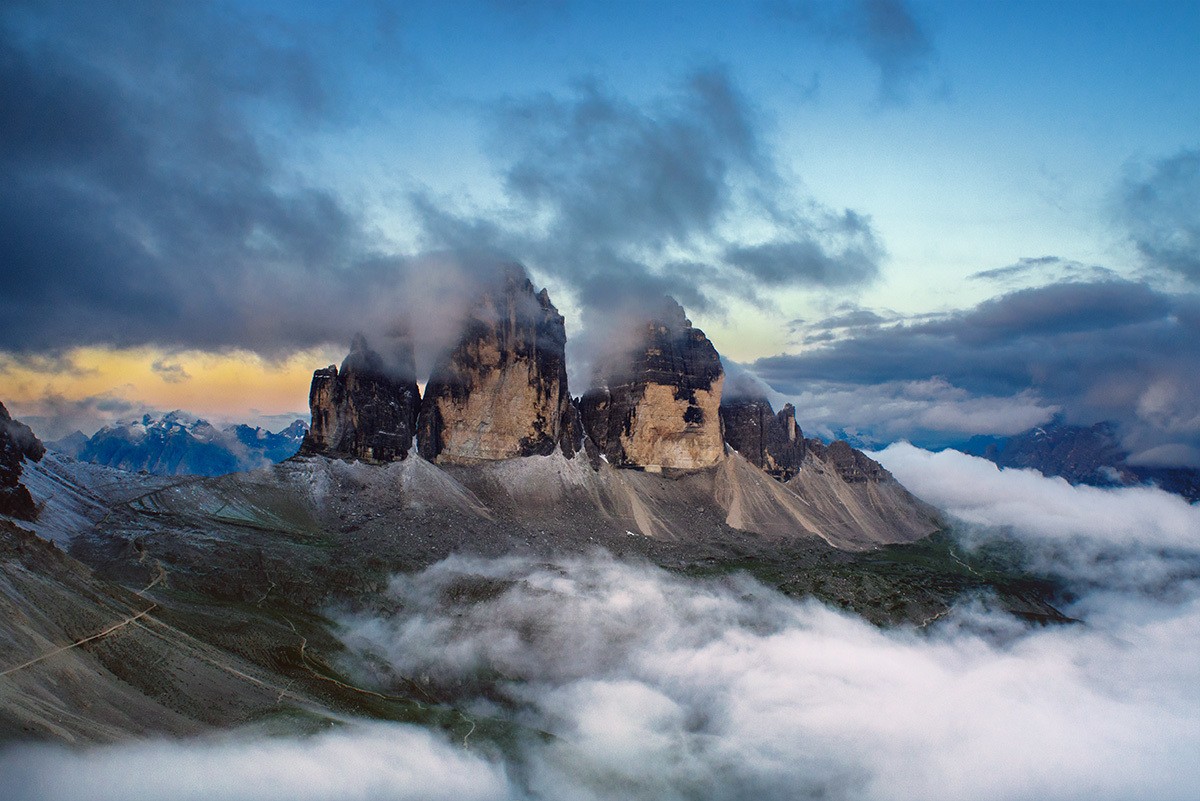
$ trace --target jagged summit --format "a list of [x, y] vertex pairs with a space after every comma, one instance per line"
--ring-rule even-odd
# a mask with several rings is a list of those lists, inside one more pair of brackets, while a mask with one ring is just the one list
[[750, 462], [778, 479], [785, 481], [793, 477], [801, 468], [807, 448], [802, 431], [795, 420], [795, 407], [787, 403], [777, 415], [767, 397], [743, 397], [723, 399], [720, 410], [726, 442]]
[[538, 293], [520, 265], [507, 265], [498, 286], [484, 291], [472, 308], [458, 342], [436, 366], [427, 384], [421, 410], [418, 435], [421, 455], [429, 461], [465, 463], [550, 454], [558, 447], [570, 457], [578, 449], [575, 417], [567, 382], [564, 321], [544, 288]]
[[[525, 522], [575, 505], [568, 529], [616, 520], [623, 529], [654, 537], [684, 538], [675, 518], [685, 510], [716, 504], [700, 517], [683, 517], [691, 527], [714, 524], [770, 536], [817, 536], [836, 546], [853, 549], [918, 538], [936, 529], [935, 515], [905, 491], [881, 466], [843, 441], [829, 445], [803, 436], [790, 403], [776, 414], [761, 385], [734, 377], [729, 398], [722, 398], [727, 376], [715, 346], [668, 297], [612, 321], [610, 357], [596, 370], [593, 388], [573, 403], [567, 385], [565, 324], [545, 289], [537, 292], [522, 267], [511, 265], [477, 295], [454, 345], [438, 361], [420, 399], [410, 366], [397, 372], [359, 335], [342, 366], [315, 371], [310, 398], [314, 422], [300, 454], [379, 462], [404, 460], [415, 438], [422, 460], [395, 466], [407, 480], [430, 480], [433, 494], [418, 501], [422, 508], [433, 509], [450, 481], [470, 489], [451, 493], [457, 511], [464, 496], [476, 499], [467, 505], [488, 520], [505, 513]], [[554, 456], [549, 460], [518, 461], [528, 456]], [[588, 458], [572, 458], [583, 448]]]
[[144, 471], [156, 475], [198, 475], [213, 476], [263, 467], [295, 455], [308, 426], [300, 419], [278, 433], [242, 424], [218, 428], [207, 421], [178, 409], [157, 417], [148, 413], [134, 420], [106, 425], [89, 438], [78, 432], [48, 445], [51, 449], [69, 457], [130, 472]]
[[584, 430], [601, 454], [613, 465], [640, 467], [653, 471], [668, 469], [689, 470], [713, 466], [721, 460], [724, 451], [719, 410], [724, 374], [719, 355], [702, 330], [693, 327], [680, 304], [667, 297], [651, 318], [637, 327], [632, 345], [626, 352], [602, 365], [595, 378], [595, 386], [580, 399], [579, 407]]
[[315, 371], [309, 397], [313, 420], [300, 448], [303, 454], [353, 458], [384, 462], [405, 458], [412, 446], [420, 400], [419, 392], [412, 369], [413, 360], [411, 344], [403, 340], [396, 349], [399, 357], [396, 363], [388, 364], [381, 355], [372, 349], [363, 335], [358, 333], [353, 339], [350, 352], [344, 360], [340, 370], [334, 365]]

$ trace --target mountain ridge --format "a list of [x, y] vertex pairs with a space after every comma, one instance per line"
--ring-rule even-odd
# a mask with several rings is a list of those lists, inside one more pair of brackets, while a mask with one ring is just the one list
[[115, 422], [100, 429], [90, 437], [77, 432], [47, 444], [50, 449], [79, 460], [133, 472], [143, 471], [160, 476], [187, 475], [212, 476], [260, 467], [286, 459], [296, 453], [309, 425], [299, 418], [277, 433], [240, 423], [219, 429], [204, 419], [176, 410], [160, 415], [145, 414], [139, 419]]
[[1057, 418], [1046, 424], [1009, 437], [976, 437], [955, 448], [969, 454], [983, 457], [1002, 467], [1034, 469], [1048, 476], [1062, 477], [1075, 484], [1109, 487], [1152, 485], [1181, 496], [1192, 502], [1200, 501], [1200, 469], [1188, 467], [1173, 467], [1132, 464], [1128, 461], [1130, 454], [1121, 444], [1117, 424], [1108, 420], [1088, 425], [1069, 424]]

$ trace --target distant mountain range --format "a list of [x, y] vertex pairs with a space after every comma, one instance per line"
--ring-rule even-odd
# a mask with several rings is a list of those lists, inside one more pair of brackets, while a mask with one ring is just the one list
[[1062, 477], [1073, 483], [1097, 486], [1129, 486], [1153, 484], [1194, 502], [1200, 499], [1200, 469], [1188, 467], [1156, 467], [1128, 464], [1128, 454], [1121, 446], [1114, 423], [1102, 422], [1089, 426], [1070, 425], [1057, 421], [1010, 437], [974, 437], [955, 449], [989, 459], [1001, 467], [1032, 468], [1046, 475]]
[[297, 452], [309, 426], [299, 418], [281, 431], [274, 433], [262, 428], [242, 424], [219, 429], [208, 422], [178, 410], [156, 418], [147, 414], [139, 420], [106, 426], [89, 438], [79, 430], [47, 445], [50, 449], [81, 460], [133, 472], [145, 471], [154, 475], [192, 475], [215, 476], [262, 467], [285, 460]]

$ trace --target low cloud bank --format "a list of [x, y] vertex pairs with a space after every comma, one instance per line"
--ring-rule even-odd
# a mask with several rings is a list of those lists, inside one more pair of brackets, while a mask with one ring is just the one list
[[0, 774], [3, 778], [4, 797], [10, 801], [130, 801], [165, 799], [205, 801], [371, 801], [375, 799], [394, 801], [487, 801], [508, 796], [507, 783], [502, 768], [479, 758], [427, 732], [409, 726], [362, 724], [349, 729], [298, 740], [233, 738], [210, 741], [151, 742], [78, 751], [46, 746], [16, 747], [0, 753]]
[[877, 455], [898, 478], [961, 522], [965, 545], [1000, 536], [1019, 541], [1034, 560], [1058, 569], [1076, 593], [1067, 611], [1086, 620], [1083, 625], [1031, 627], [973, 599], [929, 627], [883, 630], [814, 602], [789, 599], [742, 576], [699, 581], [598, 553], [552, 562], [451, 558], [420, 573], [395, 577], [381, 600], [380, 611], [341, 615], [341, 633], [348, 647], [341, 667], [360, 681], [386, 689], [407, 676], [456, 693], [467, 716], [503, 719], [528, 732], [502, 759], [479, 742], [469, 748], [414, 728], [373, 723], [310, 739], [129, 745], [73, 753], [47, 748], [12, 749], [0, 756], [0, 774], [18, 777], [16, 799], [66, 798], [67, 776], [93, 776], [94, 798], [195, 798], [201, 782], [212, 781], [205, 798], [376, 798], [445, 797], [513, 799], [1026, 799], [1191, 799], [1200, 785], [1200, 695], [1200, 527], [1196, 508], [1158, 490], [1078, 488], [1025, 471], [1000, 470], [981, 460], [896, 445]]
[[1067, 580], [1078, 595], [1076, 614], [1086, 618], [1120, 610], [1135, 595], [1156, 603], [1200, 597], [1200, 506], [1154, 487], [1104, 488], [1071, 485], [1063, 478], [1046, 478], [1035, 470], [1001, 469], [984, 459], [950, 450], [934, 453], [901, 442], [873, 455], [902, 483], [921, 498], [947, 511], [957, 520], [956, 533], [968, 548], [1002, 538], [1021, 542], [1030, 569]]
[[984, 526], [1009, 528], [1031, 544], [1069, 538], [1123, 545], [1181, 548], [1200, 552], [1200, 506], [1192, 505], [1181, 497], [1152, 487], [1110, 489], [1087, 486], [1074, 486], [1061, 478], [1047, 478], [1035, 470], [999, 468], [988, 460], [951, 450], [934, 453], [903, 442], [873, 454], [899, 481], [918, 496], [968, 523]]

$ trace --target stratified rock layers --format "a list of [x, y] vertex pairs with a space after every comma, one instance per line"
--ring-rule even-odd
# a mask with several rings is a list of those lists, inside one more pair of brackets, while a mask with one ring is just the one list
[[370, 348], [363, 336], [357, 335], [340, 370], [334, 365], [315, 371], [310, 391], [311, 427], [301, 446], [301, 453], [384, 462], [406, 458], [415, 434], [420, 398], [414, 374], [411, 346], [400, 348], [398, 365], [388, 365], [381, 356]]
[[795, 408], [788, 403], [777, 415], [766, 398], [725, 399], [721, 404], [720, 412], [725, 432], [725, 441], [750, 462], [780, 480], [787, 481], [800, 470], [805, 454], [805, 441], [795, 419]]
[[641, 467], [651, 471], [666, 469], [694, 470], [714, 466], [724, 455], [719, 409], [725, 374], [715, 348], [701, 330], [693, 327], [678, 304], [668, 298], [661, 312], [640, 331], [640, 343], [617, 364], [602, 370], [595, 387], [580, 399], [580, 414], [584, 430], [605, 458], [615, 466]]
[[427, 460], [448, 463], [470, 463], [552, 453], [559, 445], [567, 455], [574, 455], [577, 426], [567, 384], [564, 321], [544, 289], [538, 294], [522, 269], [514, 266], [505, 271], [500, 287], [483, 293], [469, 317], [459, 343], [435, 369], [426, 388], [418, 427], [420, 452]]

